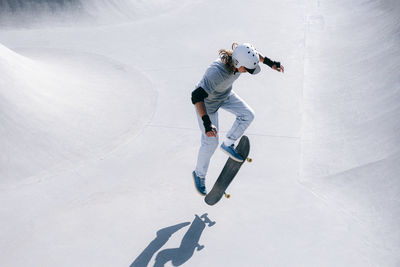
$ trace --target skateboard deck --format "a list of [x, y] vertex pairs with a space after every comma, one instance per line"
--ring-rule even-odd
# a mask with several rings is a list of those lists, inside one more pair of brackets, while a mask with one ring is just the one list
[[[217, 203], [222, 197], [225, 194], [228, 199], [230, 195], [225, 193], [227, 188], [238, 172], [244, 162], [238, 162], [230, 158], [229, 157], [221, 172], [217, 180], [209, 193], [205, 197], [205, 202], [209, 205], [213, 205]], [[245, 160], [251, 162], [251, 158], [248, 158], [250, 147], [249, 138], [243, 135], [240, 140], [236, 150]]]

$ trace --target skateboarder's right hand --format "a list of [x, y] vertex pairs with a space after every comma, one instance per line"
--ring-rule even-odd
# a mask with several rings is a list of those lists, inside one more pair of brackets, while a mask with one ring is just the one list
[[205, 130], [206, 135], [209, 137], [216, 137], [218, 132], [216, 127], [215, 126], [211, 124], [211, 121], [208, 115], [203, 115], [205, 116], [202, 116], [203, 123]]
[[211, 125], [211, 129], [210, 131], [206, 131], [206, 135], [209, 137], [217, 137], [218, 132], [216, 127], [213, 125]]

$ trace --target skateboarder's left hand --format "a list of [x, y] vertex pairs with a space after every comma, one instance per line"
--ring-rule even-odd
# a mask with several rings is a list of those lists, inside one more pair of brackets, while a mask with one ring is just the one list
[[277, 67], [277, 65], [273, 65], [272, 68], [273, 69], [279, 72], [285, 73], [284, 72], [284, 66], [282, 65], [279, 66], [281, 67]]
[[281, 62], [276, 62], [271, 60], [268, 58], [264, 57], [264, 55], [259, 52], [258, 53], [260, 62], [262, 62], [267, 65], [271, 67], [273, 69], [279, 72], [285, 73], [284, 72], [284, 66], [279, 63]]

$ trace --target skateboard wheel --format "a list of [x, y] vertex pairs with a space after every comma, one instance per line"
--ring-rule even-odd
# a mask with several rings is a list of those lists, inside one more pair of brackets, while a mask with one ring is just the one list
[[249, 163], [253, 161], [254, 160], [250, 157], [248, 157], [247, 159], [247, 163], [248, 161]]

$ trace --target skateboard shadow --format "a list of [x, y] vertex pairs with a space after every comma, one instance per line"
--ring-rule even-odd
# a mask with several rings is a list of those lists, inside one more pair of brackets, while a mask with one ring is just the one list
[[[204, 246], [199, 245], [199, 240], [206, 224], [210, 227], [216, 224], [207, 217], [207, 214], [204, 214], [200, 217], [197, 215], [183, 238], [179, 248], [170, 249], [166, 249], [159, 252], [156, 257], [154, 267], [161, 267], [170, 261], [175, 266], [179, 266], [188, 261], [193, 255], [195, 250], [200, 250], [204, 248]], [[165, 245], [171, 236], [180, 229], [190, 224], [189, 222], [179, 224], [162, 229], [157, 232], [157, 236], [135, 260], [129, 267], [143, 267], [148, 266], [149, 263], [154, 254]]]
[[186, 222], [184, 223], [183, 223], [168, 227], [161, 229], [156, 233], [156, 237], [144, 250], [135, 260], [130, 266], [131, 267], [142, 267], [147, 266], [154, 254], [165, 245], [171, 236], [176, 232], [182, 228], [190, 224], [190, 222]]

